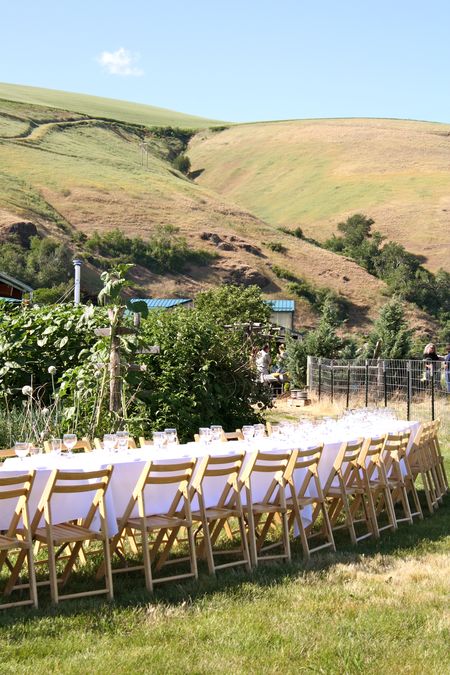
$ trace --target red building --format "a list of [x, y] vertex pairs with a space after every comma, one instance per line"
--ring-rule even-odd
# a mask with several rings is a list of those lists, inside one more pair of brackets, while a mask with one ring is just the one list
[[24, 293], [28, 293], [32, 294], [33, 289], [25, 283], [20, 281], [1, 271], [0, 272], [0, 300], [21, 301]]

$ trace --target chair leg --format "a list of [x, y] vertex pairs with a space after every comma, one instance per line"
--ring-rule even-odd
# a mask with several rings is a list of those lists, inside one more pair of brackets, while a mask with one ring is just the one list
[[247, 535], [246, 526], [243, 514], [241, 514], [238, 519], [241, 539], [241, 546], [246, 564], [246, 568], [249, 573], [252, 567]]
[[291, 551], [290, 544], [289, 531], [288, 520], [286, 511], [281, 514], [283, 537], [283, 543], [286, 559], [289, 562], [291, 562]]
[[59, 603], [59, 601], [57, 575], [55, 554], [53, 541], [50, 537], [47, 542], [48, 554], [48, 562], [50, 582], [50, 586], [52, 602], [55, 605]]
[[149, 592], [153, 592], [153, 584], [151, 566], [151, 560], [149, 546], [148, 538], [148, 534], [146, 528], [143, 528], [142, 533], [142, 542], [143, 556], [146, 587]]
[[342, 488], [342, 504], [345, 512], [347, 528], [348, 528], [351, 540], [354, 546], [357, 544], [356, 534], [353, 521], [352, 515], [349, 504], [347, 495], [344, 488]]
[[198, 572], [196, 552], [194, 535], [192, 523], [191, 526], [187, 528], [187, 532], [189, 545], [190, 557], [190, 562], [191, 572], [196, 580], [198, 577]]
[[113, 578], [111, 566], [111, 555], [109, 542], [106, 538], [103, 541], [103, 551], [105, 563], [105, 579], [107, 591], [107, 595], [108, 599], [112, 601], [114, 597], [113, 586]]
[[36, 578], [32, 545], [29, 546], [27, 560], [28, 558], [28, 570], [30, 589], [30, 598], [32, 601], [34, 609], [38, 607], [38, 600]]
[[206, 517], [203, 523], [204, 535], [203, 543], [204, 541], [204, 548], [206, 556], [208, 566], [208, 570], [210, 575], [215, 575], [215, 566], [213, 553], [211, 539], [210, 526]]

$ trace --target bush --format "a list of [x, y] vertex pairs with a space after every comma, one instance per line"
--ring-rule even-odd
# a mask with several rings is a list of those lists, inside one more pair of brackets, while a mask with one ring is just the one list
[[268, 242], [264, 244], [268, 247], [268, 248], [274, 252], [282, 253], [286, 253], [287, 252], [287, 248], [280, 242]]
[[185, 154], [180, 154], [174, 159], [173, 164], [174, 168], [182, 173], [187, 175], [189, 172], [191, 167], [191, 163], [189, 157]]

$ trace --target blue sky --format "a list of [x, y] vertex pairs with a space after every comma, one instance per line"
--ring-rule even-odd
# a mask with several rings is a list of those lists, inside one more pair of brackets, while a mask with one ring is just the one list
[[449, 68], [450, 64], [450, 2], [443, 0], [231, 0], [220, 2], [213, 0], [168, 0], [158, 2], [151, 0], [79, 0], [75, 2], [47, 0], [14, 2], [1, 0], [0, 81], [46, 87], [141, 102], [216, 119], [243, 121], [270, 119], [359, 116], [408, 118], [450, 122]]

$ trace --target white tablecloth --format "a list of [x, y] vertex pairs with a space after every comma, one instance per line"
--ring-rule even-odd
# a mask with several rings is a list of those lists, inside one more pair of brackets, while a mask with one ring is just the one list
[[[70, 457], [49, 454], [35, 455], [24, 459], [8, 458], [0, 468], [0, 474], [24, 472], [32, 468], [37, 471], [29, 502], [30, 516], [32, 520], [52, 470], [56, 468], [69, 471], [89, 471], [104, 468], [111, 463], [114, 467], [110, 484], [106, 495], [109, 535], [113, 536], [117, 531], [117, 521], [123, 514], [146, 462], [150, 459], [161, 462], [185, 458], [201, 458], [207, 455], [232, 455], [242, 451], [246, 453], [243, 469], [256, 449], [268, 452], [291, 451], [298, 448], [305, 449], [324, 442], [324, 449], [319, 465], [319, 476], [322, 487], [326, 484], [342, 442], [364, 436], [382, 435], [388, 432], [411, 431], [411, 441], [420, 423], [394, 420], [382, 420], [369, 434], [367, 425], [342, 434], [339, 438], [333, 435], [319, 439], [313, 433], [306, 444], [304, 437], [300, 442], [294, 437], [289, 440], [271, 437], [258, 439], [251, 442], [237, 441], [212, 444], [207, 447], [198, 443], [189, 443], [157, 450], [152, 446], [130, 450], [124, 454], [99, 452], [75, 454]], [[58, 523], [84, 516], [92, 493], [79, 493], [76, 498], [57, 494], [52, 510], [53, 522]], [[173, 494], [169, 486], [162, 485], [152, 489], [146, 498], [146, 504], [151, 513], [163, 513], [169, 508]], [[262, 500], [271, 479], [270, 474], [259, 474], [252, 479], [252, 494], [255, 501]], [[223, 482], [221, 478], [208, 480], [208, 488], [205, 492], [206, 506], [213, 506], [217, 501], [223, 488]], [[311, 509], [304, 509], [302, 515], [306, 526], [311, 523]], [[10, 524], [0, 511], [0, 531]], [[296, 481], [300, 484], [301, 476], [297, 476]], [[241, 498], [245, 504], [245, 493]], [[132, 515], [137, 516], [137, 508]]]

